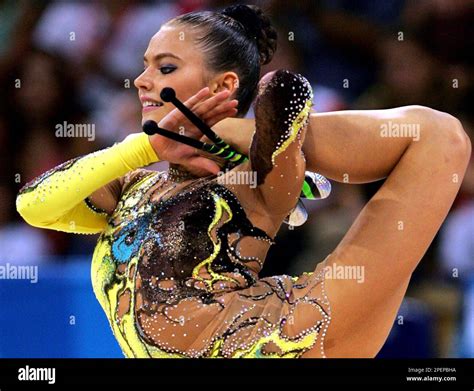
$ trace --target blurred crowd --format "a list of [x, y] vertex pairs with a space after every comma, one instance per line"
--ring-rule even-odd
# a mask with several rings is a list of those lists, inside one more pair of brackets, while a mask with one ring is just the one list
[[[66, 160], [104, 148], [140, 129], [140, 107], [133, 81], [142, 70], [142, 57], [151, 37], [165, 21], [179, 14], [201, 9], [220, 9], [235, 2], [218, 0], [147, 1], [134, 0], [92, 1], [0, 0], [0, 199], [0, 263], [67, 262], [68, 257], [92, 254], [97, 237], [36, 229], [25, 224], [15, 210], [15, 198], [19, 188], [28, 181]], [[470, 0], [306, 0], [295, 2], [268, 0], [254, 2], [269, 13], [279, 33], [278, 49], [273, 60], [261, 73], [284, 67], [301, 73], [313, 83], [315, 109], [320, 112], [348, 109], [380, 109], [413, 104], [424, 105], [453, 114], [461, 120], [471, 139], [474, 133], [474, 2]], [[440, 231], [415, 273], [401, 311], [405, 328], [395, 326], [381, 356], [410, 355], [414, 357], [474, 356], [474, 164], [472, 160], [456, 201]], [[382, 182], [358, 186], [333, 182], [333, 192], [327, 200], [306, 203], [311, 215], [306, 225], [292, 229], [283, 224], [277, 243], [271, 250], [262, 274], [297, 274], [311, 270], [335, 248], [369, 198], [376, 192]], [[55, 137], [55, 126], [65, 122], [73, 124], [95, 124], [95, 138], [90, 140], [85, 137]]]

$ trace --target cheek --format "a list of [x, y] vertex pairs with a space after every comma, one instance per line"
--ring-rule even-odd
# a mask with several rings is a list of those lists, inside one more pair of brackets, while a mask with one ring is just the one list
[[180, 72], [179, 76], [173, 77], [173, 80], [169, 80], [169, 86], [174, 88], [177, 97], [183, 102], [185, 101], [195, 94], [201, 89], [205, 87], [203, 82], [202, 75], [197, 73], [196, 71]]
[[179, 85], [175, 88], [176, 95], [178, 99], [182, 102], [184, 102], [199, 91], [200, 87], [196, 85], [192, 84], [190, 83]]

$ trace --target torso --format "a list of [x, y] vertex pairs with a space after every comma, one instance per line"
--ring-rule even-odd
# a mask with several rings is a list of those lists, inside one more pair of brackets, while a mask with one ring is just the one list
[[[305, 273], [297, 278], [285, 275], [262, 278], [257, 277], [273, 239], [254, 222], [265, 220], [265, 214], [259, 216], [258, 203], [243, 197], [244, 204], [250, 206], [248, 215], [237, 195], [211, 177], [174, 185], [168, 182], [164, 173], [140, 169], [127, 175], [121, 197], [115, 210], [108, 220], [108, 225], [100, 237], [94, 252], [91, 271], [94, 291], [109, 320], [113, 332], [125, 355], [129, 357], [283, 357], [288, 358], [299, 357], [308, 352], [323, 354], [323, 339], [330, 320], [330, 310], [321, 274]], [[267, 218], [269, 226], [282, 224]]]
[[[191, 297], [203, 298], [250, 286], [256, 281], [271, 242], [271, 237], [262, 230], [254, 226], [234, 193], [225, 186], [210, 178], [187, 181], [177, 184], [167, 181], [166, 173], [146, 170], [138, 170], [127, 176], [123, 193], [105, 231], [100, 237], [94, 253], [92, 272], [94, 290], [108, 316], [115, 334], [125, 351], [143, 350], [144, 346], [139, 335], [152, 344], [156, 330], [147, 329], [161, 304], [179, 301]], [[135, 318], [138, 322], [139, 333], [134, 332], [130, 326]], [[258, 210], [253, 210], [249, 213], [255, 221], [259, 219]]]

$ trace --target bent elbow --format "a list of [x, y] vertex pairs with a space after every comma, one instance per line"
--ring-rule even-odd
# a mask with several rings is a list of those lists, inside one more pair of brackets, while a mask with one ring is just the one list
[[447, 113], [444, 113], [444, 119], [441, 123], [441, 130], [446, 137], [446, 141], [447, 147], [451, 152], [461, 163], [465, 163], [467, 165], [471, 157], [472, 147], [471, 141], [462, 124], [459, 119]]
[[455, 135], [454, 143], [462, 154], [469, 160], [471, 156], [472, 150], [472, 146], [470, 138], [466, 131], [464, 129], [462, 124], [460, 120], [453, 116], [452, 115], [453, 128]]
[[458, 162], [466, 165], [470, 158], [472, 149], [471, 141], [460, 120], [451, 114], [423, 106], [410, 106], [409, 108], [417, 119], [422, 123], [424, 127], [428, 128], [430, 137], [434, 137], [436, 141], [443, 149], [446, 152]]
[[23, 194], [18, 194], [16, 198], [16, 209], [18, 213], [23, 219], [25, 222], [34, 227], [42, 228], [45, 224], [41, 220], [38, 215], [38, 211], [36, 206], [30, 204], [27, 200], [23, 198]]
[[29, 223], [29, 218], [30, 208], [22, 197], [21, 193], [16, 195], [16, 209], [18, 213], [23, 219], [25, 222]]

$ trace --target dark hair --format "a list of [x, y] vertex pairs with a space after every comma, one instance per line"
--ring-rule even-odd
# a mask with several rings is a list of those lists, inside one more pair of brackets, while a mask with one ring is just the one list
[[239, 85], [235, 98], [239, 101], [237, 117], [242, 117], [246, 114], [256, 94], [257, 85], [260, 77], [261, 66], [270, 62], [276, 49], [277, 31], [272, 27], [270, 19], [264, 14], [261, 8], [251, 5], [238, 4], [225, 8], [222, 12], [210, 11], [200, 11], [184, 14], [170, 20], [167, 24], [179, 23], [197, 29], [198, 34], [196, 40], [199, 47], [203, 52], [207, 68], [212, 72], [234, 71], [239, 76]]

